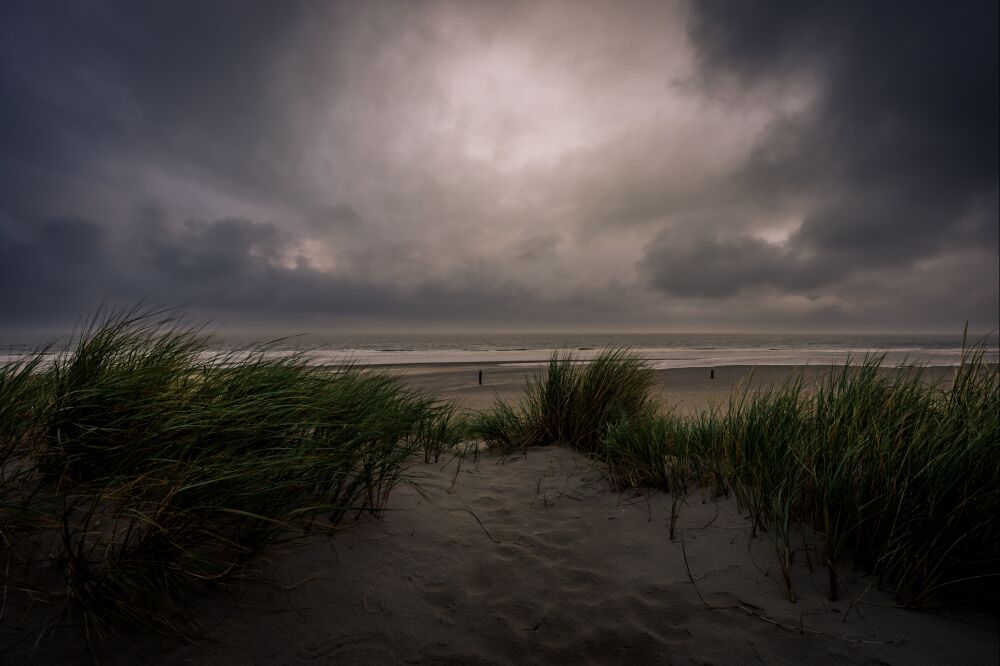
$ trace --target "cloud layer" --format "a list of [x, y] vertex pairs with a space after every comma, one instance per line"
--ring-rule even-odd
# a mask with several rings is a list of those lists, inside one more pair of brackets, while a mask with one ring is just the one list
[[5, 4], [0, 26], [0, 263], [1, 329], [68, 322], [100, 303], [146, 300], [190, 306], [196, 313], [243, 325], [529, 329], [958, 330], [967, 318], [980, 330], [998, 326], [998, 16], [995, 2], [968, 2], [958, 9], [908, 3], [503, 3], [162, 3]]

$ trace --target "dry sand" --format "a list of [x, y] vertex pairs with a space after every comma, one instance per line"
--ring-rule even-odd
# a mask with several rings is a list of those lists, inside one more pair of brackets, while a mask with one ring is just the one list
[[[1000, 626], [996, 612], [951, 609], [936, 613], [900, 609], [873, 579], [844, 566], [842, 601], [828, 602], [824, 570], [810, 571], [805, 550], [798, 554], [793, 578], [798, 603], [786, 600], [773, 547], [765, 535], [751, 540], [748, 519], [739, 515], [733, 501], [693, 494], [682, 509], [677, 542], [668, 539], [669, 495], [614, 494], [586, 459], [563, 448], [544, 447], [505, 461], [486, 453], [476, 462], [454, 460], [411, 468], [414, 484], [397, 489], [384, 520], [363, 519], [336, 534], [271, 549], [255, 573], [196, 602], [205, 635], [195, 646], [143, 635], [114, 641], [97, 656], [107, 662], [255, 664], [336, 663], [350, 664], [663, 663], [738, 664], [747, 663], [996, 664], [1000, 655]], [[697, 371], [666, 371], [667, 395], [687, 406], [723, 396], [715, 387], [737, 370], [717, 370], [715, 384]], [[8, 612], [0, 629], [0, 662], [26, 663], [38, 630]], [[85, 660], [79, 629], [71, 626], [43, 640], [33, 654], [37, 664]], [[464, 385], [466, 367], [457, 374], [431, 369], [408, 376], [479, 405], [484, 391]], [[495, 386], [519, 385], [523, 368], [492, 378]]]

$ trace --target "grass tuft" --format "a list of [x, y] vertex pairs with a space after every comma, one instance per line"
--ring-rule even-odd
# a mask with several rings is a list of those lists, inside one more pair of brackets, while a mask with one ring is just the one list
[[202, 586], [227, 579], [267, 545], [338, 525], [348, 516], [380, 512], [418, 451], [429, 459], [455, 444], [462, 430], [454, 408], [403, 388], [397, 378], [352, 367], [331, 371], [308, 366], [302, 355], [277, 353], [265, 346], [219, 355], [209, 354], [199, 330], [166, 318], [163, 312], [136, 309], [100, 314], [87, 323], [69, 350], [44, 369], [40, 354], [0, 367], [0, 449], [4, 490], [16, 496], [32, 523], [10, 547], [32, 575], [51, 575], [30, 553], [55, 550], [56, 573], [64, 578], [65, 601], [83, 614], [84, 625], [98, 634], [126, 623], [179, 632], [194, 620], [184, 612], [189, 595]]
[[735, 391], [726, 410], [710, 410], [687, 419], [657, 410], [650, 396], [651, 372], [642, 360], [624, 350], [606, 350], [590, 364], [576, 363], [571, 356], [554, 355], [545, 374], [530, 380], [522, 403], [500, 403], [476, 420], [473, 428], [489, 445], [505, 450], [560, 442], [584, 452], [603, 465], [612, 488], [621, 490], [652, 486], [673, 496], [670, 530], [673, 539], [678, 513], [692, 482], [711, 489], [714, 494], [731, 493], [750, 517], [752, 537], [764, 532], [774, 545], [789, 599], [795, 601], [791, 575], [797, 535], [821, 534], [831, 599], [839, 596], [838, 568], [846, 554], [879, 577], [907, 605], [922, 606], [967, 593], [996, 595], [1000, 574], [1000, 452], [1000, 372], [985, 361], [984, 343], [967, 350], [951, 381], [933, 381], [922, 366], [885, 367], [882, 356], [869, 356], [833, 369], [816, 385], [807, 385], [801, 376], [770, 389]]
[[622, 347], [603, 350], [593, 361], [579, 362], [570, 354], [554, 353], [544, 374], [534, 377], [526, 384], [524, 401], [516, 405], [498, 403], [493, 410], [482, 415], [474, 425], [476, 431], [488, 444], [505, 450], [557, 443], [591, 454], [599, 451], [606, 428], [613, 421], [638, 415], [649, 408], [653, 374], [641, 358]]

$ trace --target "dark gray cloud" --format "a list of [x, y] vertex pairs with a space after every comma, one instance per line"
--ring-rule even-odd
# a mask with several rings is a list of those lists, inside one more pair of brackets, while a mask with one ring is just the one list
[[281, 166], [288, 161], [290, 149], [282, 109], [284, 101], [268, 94], [267, 80], [279, 48], [296, 36], [291, 31], [301, 17], [295, 3], [243, 3], [221, 0], [207, 3], [186, 1], [165, 3], [96, 2], [6, 3], [0, 33], [0, 93], [5, 101], [0, 112], [0, 136], [6, 151], [0, 166], [4, 206], [18, 214], [36, 207], [39, 194], [66, 195], [67, 180], [80, 181], [83, 169], [126, 152], [149, 162], [183, 171], [196, 178], [210, 174], [216, 187], [267, 187], [269, 197], [279, 195], [286, 184]]
[[103, 302], [125, 303], [142, 298], [240, 324], [532, 328], [910, 328], [956, 330], [967, 317], [979, 328], [997, 327], [998, 263], [997, 4], [973, 1], [956, 8], [910, 3], [570, 2], [479, 4], [443, 1], [362, 3], [107, 2], [4, 2], [0, 18], [0, 328], [70, 321]]
[[654, 286], [682, 297], [725, 297], [760, 288], [805, 292], [827, 285], [840, 277], [827, 265], [822, 265], [814, 258], [799, 254], [785, 246], [749, 236], [727, 236], [720, 238], [702, 237], [674, 243], [669, 236], [658, 241], [647, 254], [645, 262]]
[[0, 219], [0, 300], [3, 304], [3, 318], [7, 324], [19, 324], [28, 321], [48, 322], [54, 314], [65, 320], [74, 318], [81, 303], [99, 303], [104, 294], [104, 286], [114, 279], [113, 259], [104, 246], [105, 232], [101, 227], [85, 219], [71, 218], [38, 220], [30, 226], [12, 224], [10, 220]]
[[471, 270], [451, 280], [426, 280], [413, 284], [354, 279], [315, 269], [301, 256], [286, 264], [278, 260], [293, 242], [276, 224], [237, 218], [207, 221], [189, 220], [174, 225], [158, 207], [138, 209], [126, 255], [115, 255], [101, 226], [84, 219], [46, 219], [32, 226], [32, 233], [18, 240], [0, 226], [0, 300], [5, 303], [8, 324], [22, 324], [12, 314], [38, 324], [62, 326], [75, 323], [80, 304], [124, 306], [140, 301], [185, 306], [191, 314], [224, 323], [256, 326], [349, 324], [384, 325], [385, 312], [391, 312], [395, 322], [424, 327], [436, 325], [467, 326], [470, 320], [509, 329], [511, 321], [545, 320], [556, 313], [569, 323], [587, 323], [596, 312], [622, 314], [607, 294], [582, 295], [577, 302], [550, 301], [522, 283]]
[[[780, 214], [783, 202], [797, 201], [799, 224], [781, 244], [739, 236], [740, 220], [734, 220], [722, 231], [729, 239], [677, 243], [667, 232], [649, 249], [643, 264], [653, 285], [678, 296], [735, 294], [761, 287], [806, 294], [829, 293], [849, 278], [892, 268], [916, 268], [919, 262], [959, 251], [996, 257], [998, 246], [998, 51], [996, 2], [963, 3], [960, 8], [931, 3], [706, 2], [694, 3], [690, 30], [708, 88], [751, 90], [798, 78], [816, 81], [816, 97], [806, 112], [773, 123], [732, 180], [744, 204], [740, 213], [747, 218]], [[968, 314], [996, 324], [996, 303]], [[995, 268], [978, 276], [987, 284], [997, 285]], [[693, 278], [700, 265], [704, 278]]]

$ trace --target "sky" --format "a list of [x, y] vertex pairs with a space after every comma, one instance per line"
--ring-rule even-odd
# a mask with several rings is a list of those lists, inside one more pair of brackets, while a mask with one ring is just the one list
[[278, 2], [280, 1], [4, 2], [0, 8], [0, 331], [64, 326], [96, 308], [136, 303], [175, 306], [225, 327], [306, 330], [930, 332], [990, 331], [1000, 327], [1000, 156], [998, 152], [998, 2], [770, 1], [622, 2]]

